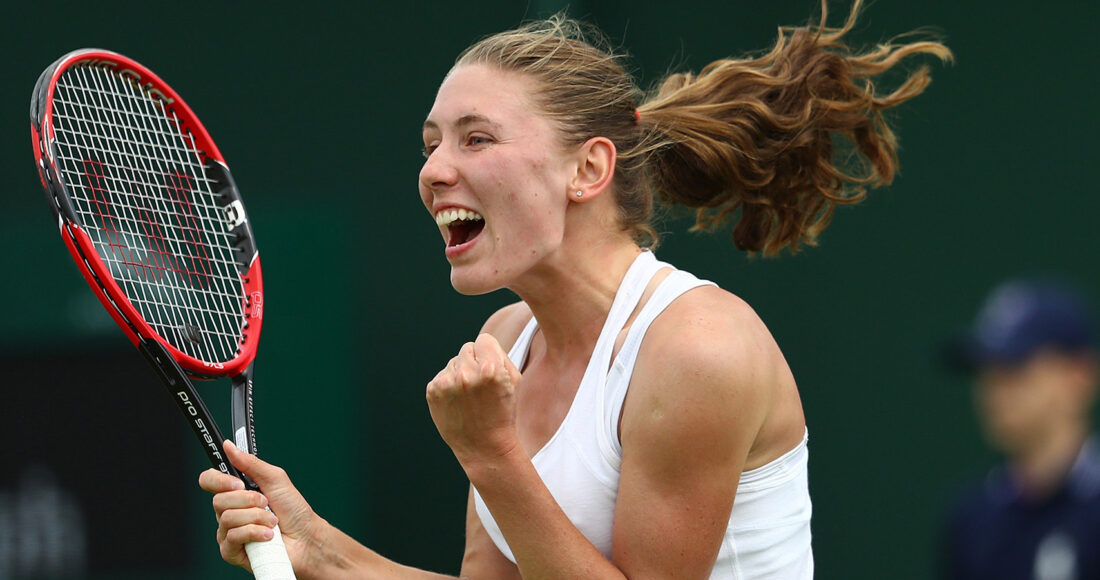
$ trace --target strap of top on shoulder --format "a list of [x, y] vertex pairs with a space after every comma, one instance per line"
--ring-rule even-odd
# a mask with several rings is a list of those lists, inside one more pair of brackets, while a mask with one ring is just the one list
[[713, 282], [700, 279], [688, 272], [676, 269], [666, 277], [654, 291], [632, 324], [614, 362], [614, 368], [609, 368], [610, 364], [604, 366], [608, 375], [604, 382], [603, 405], [603, 424], [600, 437], [600, 444], [606, 458], [616, 467], [621, 459], [621, 446], [618, 437], [618, 428], [619, 418], [643, 339], [654, 320], [674, 301], [689, 290], [702, 286], [715, 286]]
[[[586, 379], [598, 360], [603, 361], [601, 365], [595, 365], [598, 368], [606, 369], [610, 363], [610, 355], [614, 348], [615, 339], [638, 304], [651, 278], [661, 269], [670, 265], [657, 260], [652, 251], [644, 250], [636, 258], [627, 272], [617, 292], [585, 374]], [[531, 341], [538, 326], [537, 320], [532, 316], [509, 352], [509, 356], [516, 368], [523, 368], [528, 355]]]
[[531, 341], [537, 326], [537, 320], [532, 316], [508, 353], [510, 359], [517, 369], [523, 369], [528, 355]]
[[590, 380], [597, 380], [602, 384], [607, 370], [611, 362], [611, 358], [618, 335], [639, 303], [652, 277], [661, 269], [670, 266], [657, 260], [652, 251], [644, 250], [635, 260], [620, 285], [585, 372], [581, 385]]

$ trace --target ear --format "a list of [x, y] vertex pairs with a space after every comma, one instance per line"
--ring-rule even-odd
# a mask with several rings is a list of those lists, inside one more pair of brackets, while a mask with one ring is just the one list
[[609, 189], [614, 176], [617, 157], [617, 153], [614, 143], [606, 137], [593, 137], [579, 147], [577, 154], [577, 172], [570, 186], [569, 200], [576, 202], [584, 202], [599, 196]]

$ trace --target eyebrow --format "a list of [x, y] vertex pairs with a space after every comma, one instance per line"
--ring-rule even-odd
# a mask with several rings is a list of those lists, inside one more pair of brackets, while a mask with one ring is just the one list
[[[501, 126], [484, 115], [478, 114], [468, 114], [460, 117], [454, 123], [456, 127], [462, 128], [468, 125], [482, 123], [489, 125], [495, 129]], [[437, 123], [431, 120], [426, 120], [423, 125], [423, 130], [433, 129], [438, 130], [439, 126]]]

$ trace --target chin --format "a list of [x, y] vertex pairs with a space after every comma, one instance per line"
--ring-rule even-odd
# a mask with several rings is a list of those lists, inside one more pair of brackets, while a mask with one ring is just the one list
[[487, 294], [501, 288], [499, 285], [491, 283], [490, 281], [473, 277], [463, 276], [455, 272], [454, 268], [452, 268], [450, 279], [452, 287], [460, 294], [468, 296], [473, 296]]

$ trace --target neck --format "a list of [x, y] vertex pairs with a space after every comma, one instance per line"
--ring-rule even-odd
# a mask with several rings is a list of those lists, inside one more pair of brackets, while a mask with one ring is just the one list
[[544, 355], [548, 362], [574, 360], [581, 355], [586, 360], [598, 338], [621, 282], [640, 250], [631, 240], [609, 240], [600, 247], [571, 252], [563, 251], [545, 261], [521, 280], [510, 287], [531, 309], [538, 323], [545, 346]]
[[1025, 448], [1019, 450], [1012, 459], [1013, 470], [1023, 485], [1029, 492], [1045, 496], [1059, 487], [1074, 464], [1088, 435], [1088, 430], [1086, 426], [1074, 423], [1060, 425], [1052, 430], [1044, 437], [1038, 437], [1029, 442]]

